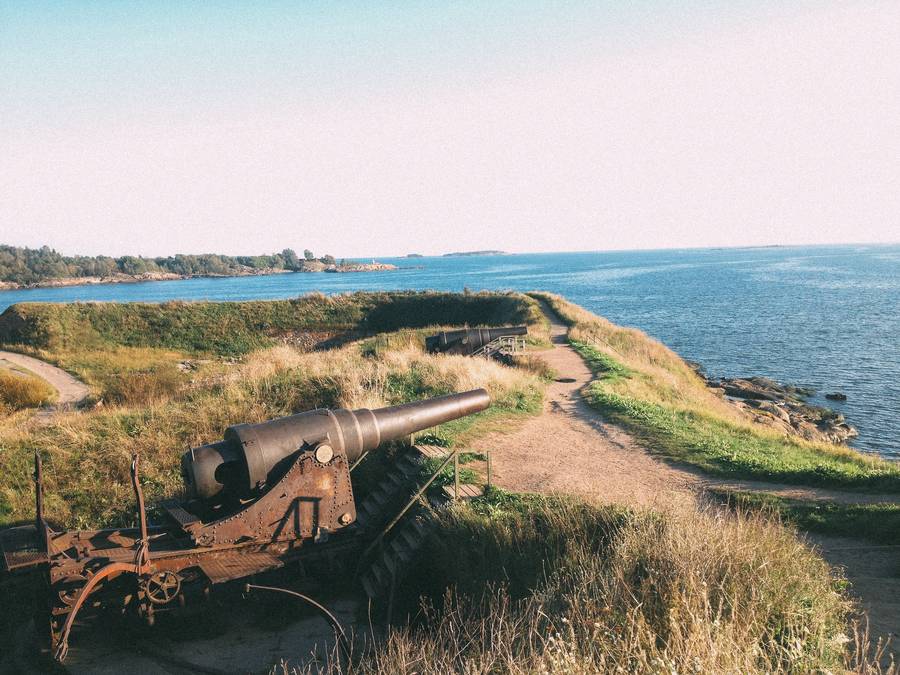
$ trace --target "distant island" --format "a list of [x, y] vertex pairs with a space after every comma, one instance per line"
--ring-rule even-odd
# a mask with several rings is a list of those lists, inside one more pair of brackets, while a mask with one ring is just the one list
[[309, 250], [305, 250], [302, 258], [289, 248], [271, 255], [246, 256], [230, 256], [215, 254], [188, 255], [182, 254], [165, 257], [122, 256], [117, 258], [106, 256], [65, 256], [47, 246], [33, 249], [0, 244], [0, 290], [41, 287], [53, 287], [89, 284], [168, 280], [202, 277], [249, 276], [294, 272], [323, 272], [340, 273], [386, 271], [397, 269], [394, 265], [374, 261], [365, 263], [343, 260], [339, 262], [331, 254], [317, 257]]
[[410, 253], [405, 256], [405, 258], [421, 258], [425, 257], [421, 254], [415, 253]]
[[443, 254], [443, 257], [455, 257], [476, 256], [499, 255], [506, 255], [505, 251], [497, 250], [480, 250], [476, 251], [454, 252]]

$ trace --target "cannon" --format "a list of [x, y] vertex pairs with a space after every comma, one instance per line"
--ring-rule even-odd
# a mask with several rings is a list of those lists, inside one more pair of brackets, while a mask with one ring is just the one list
[[526, 335], [528, 330], [526, 325], [507, 326], [492, 328], [469, 328], [451, 331], [442, 331], [425, 339], [426, 350], [430, 353], [442, 353], [466, 355], [472, 355], [484, 349], [493, 343], [502, 339]]
[[491, 400], [486, 390], [478, 389], [400, 405], [372, 410], [318, 409], [257, 424], [241, 424], [227, 428], [221, 441], [191, 449], [183, 455], [181, 467], [187, 500], [162, 502], [165, 522], [148, 525], [139, 475], [139, 457], [133, 457], [131, 476], [137, 503], [139, 527], [91, 531], [54, 531], [44, 518], [41, 458], [35, 455], [36, 516], [33, 524], [0, 530], [0, 574], [36, 572], [45, 576], [49, 591], [51, 648], [57, 661], [65, 659], [70, 631], [81, 607], [111, 605], [122, 610], [132, 607], [151, 624], [156, 611], [183, 604], [191, 589], [207, 594], [210, 587], [282, 567], [288, 562], [341, 555], [351, 557], [372, 544], [372, 533], [359, 526], [350, 472], [363, 456], [381, 445], [488, 408]]
[[227, 428], [222, 441], [189, 450], [182, 458], [182, 477], [191, 497], [209, 500], [222, 493], [237, 497], [245, 497], [257, 493], [280, 476], [299, 448], [308, 448], [317, 462], [327, 466], [335, 456], [344, 457], [346, 461], [353, 462], [382, 443], [485, 409], [491, 402], [484, 389], [375, 410], [362, 409], [357, 411], [320, 409], [253, 425], [243, 424]]

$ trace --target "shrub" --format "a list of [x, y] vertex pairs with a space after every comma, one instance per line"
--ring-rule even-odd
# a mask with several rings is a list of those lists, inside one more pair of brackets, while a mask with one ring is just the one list
[[0, 370], [0, 402], [15, 410], [20, 409], [38, 407], [50, 404], [56, 399], [56, 390], [45, 381], [35, 376]]

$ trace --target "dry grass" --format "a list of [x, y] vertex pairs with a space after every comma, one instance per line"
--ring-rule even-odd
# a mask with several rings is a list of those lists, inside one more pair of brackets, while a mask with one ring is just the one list
[[699, 376], [680, 356], [640, 330], [618, 326], [556, 295], [548, 293], [533, 294], [545, 302], [570, 326], [569, 338], [574, 341], [588, 343], [629, 370], [633, 377], [619, 379], [609, 384], [616, 393], [690, 411], [711, 414], [734, 423], [749, 423], [748, 419], [736, 409], [711, 392]]
[[48, 383], [42, 379], [25, 373], [12, 372], [0, 369], [0, 405], [12, 410], [40, 407], [52, 403], [56, 398], [56, 390]]
[[[34, 506], [30, 481], [31, 453], [37, 449], [44, 455], [48, 516], [62, 525], [83, 527], [131, 522], [134, 517], [128, 471], [132, 452], [141, 452], [144, 489], [151, 503], [180, 493], [179, 457], [187, 448], [218, 439], [227, 426], [241, 422], [257, 422], [318, 407], [375, 407], [479, 387], [486, 387], [496, 402], [491, 412], [443, 426], [441, 433], [450, 436], [475, 433], [495, 415], [523, 415], [540, 410], [542, 384], [533, 375], [481, 359], [424, 354], [419, 344], [399, 339], [396, 346], [374, 353], [358, 342], [329, 352], [304, 353], [289, 347], [276, 347], [254, 352], [236, 365], [221, 360], [203, 364], [198, 371], [186, 373], [171, 370], [182, 356], [175, 352], [147, 351], [137, 369], [112, 377], [120, 351], [105, 359], [91, 352], [81, 357], [91, 361], [95, 380], [103, 383], [107, 404], [93, 411], [58, 415], [49, 425], [36, 427], [0, 421], [0, 524], [27, 519]], [[64, 354], [58, 360], [75, 358]]]
[[549, 365], [545, 359], [533, 354], [517, 354], [512, 357], [512, 364], [517, 368], [525, 370], [534, 374], [548, 381], [556, 378], [560, 375]]
[[356, 658], [352, 668], [333, 660], [307, 672], [406, 673], [786, 673], [835, 672], [845, 667], [856, 672], [878, 672], [873, 652], [852, 644], [845, 622], [851, 607], [842, 590], [843, 582], [791, 532], [769, 516], [709, 510], [646, 513], [591, 506], [567, 500], [544, 500], [497, 493], [474, 508], [460, 507], [443, 517], [440, 539], [435, 541], [425, 566], [428, 582], [420, 590], [450, 586], [445, 595], [426, 598], [424, 614], [412, 626], [390, 629], [384, 640]]

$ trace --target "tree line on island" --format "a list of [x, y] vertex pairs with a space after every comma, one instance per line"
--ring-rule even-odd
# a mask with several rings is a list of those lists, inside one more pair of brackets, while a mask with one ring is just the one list
[[285, 271], [367, 271], [389, 269], [393, 267], [374, 262], [370, 265], [337, 260], [331, 255], [316, 257], [311, 250], [304, 250], [302, 258], [291, 248], [269, 255], [243, 256], [231, 256], [216, 254], [180, 254], [165, 257], [119, 256], [65, 256], [47, 246], [34, 249], [0, 244], [0, 281], [9, 285], [26, 286], [59, 280], [135, 278], [151, 278], [209, 276], [234, 276]]

